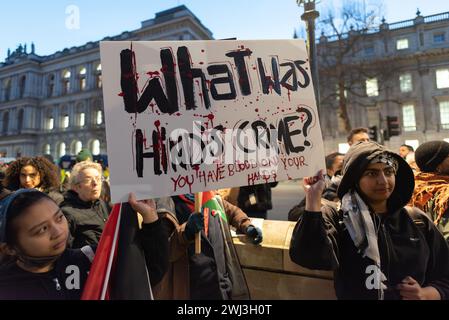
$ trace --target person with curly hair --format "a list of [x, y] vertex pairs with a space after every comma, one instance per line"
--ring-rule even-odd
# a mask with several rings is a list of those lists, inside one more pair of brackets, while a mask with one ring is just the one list
[[59, 188], [60, 184], [58, 174], [58, 167], [45, 158], [41, 156], [35, 157], [22, 157], [11, 163], [7, 169], [5, 174], [5, 178], [3, 183], [5, 187], [12, 191], [22, 188], [29, 189], [36, 189], [49, 195], [58, 205], [63, 201], [63, 197], [61, 193], [59, 193]]

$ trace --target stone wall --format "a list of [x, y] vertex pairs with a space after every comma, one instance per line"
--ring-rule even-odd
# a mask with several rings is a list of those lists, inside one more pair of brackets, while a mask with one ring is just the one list
[[257, 300], [275, 299], [287, 300], [312, 299], [325, 300], [336, 299], [333, 283], [333, 276], [332, 272], [312, 270], [304, 268], [292, 262], [289, 256], [289, 246], [295, 222], [267, 220], [260, 221], [263, 231], [263, 241], [261, 245], [254, 245], [249, 242], [245, 235], [240, 235], [233, 239], [250, 289], [251, 298]]

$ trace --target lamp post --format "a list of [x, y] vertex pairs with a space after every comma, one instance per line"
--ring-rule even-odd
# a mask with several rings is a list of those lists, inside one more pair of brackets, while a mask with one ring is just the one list
[[318, 70], [317, 63], [316, 44], [315, 37], [315, 19], [319, 17], [319, 12], [315, 8], [316, 0], [297, 0], [297, 6], [304, 6], [304, 12], [301, 16], [301, 19], [306, 22], [308, 39], [307, 44], [310, 62], [312, 78], [313, 82], [318, 114], [320, 109], [319, 106], [320, 101], [319, 86]]

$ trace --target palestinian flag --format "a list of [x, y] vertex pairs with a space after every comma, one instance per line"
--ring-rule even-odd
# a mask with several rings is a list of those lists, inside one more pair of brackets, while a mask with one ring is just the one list
[[[213, 216], [219, 214], [220, 218], [227, 222], [227, 217], [221, 205], [217, 198], [219, 196], [213, 191], [206, 191], [202, 193], [202, 212], [204, 219], [204, 231], [206, 236], [208, 236], [209, 214]], [[192, 192], [188, 194], [180, 195], [178, 196], [185, 204], [191, 213], [195, 212], [195, 196]]]
[[224, 208], [222, 207], [217, 199], [218, 195], [217, 196], [214, 192], [208, 191], [207, 192], [203, 192], [202, 199], [202, 206], [203, 210], [206, 208], [208, 208], [213, 217], [214, 216], [218, 214], [226, 223], [227, 221], [227, 217], [224, 211]]
[[137, 214], [128, 203], [123, 204], [116, 204], [113, 208], [99, 242], [89, 275], [83, 291], [82, 300], [152, 300], [153, 297], [144, 255], [138, 240], [139, 238], [137, 234], [139, 230]]
[[202, 209], [204, 220], [204, 230], [206, 237], [208, 236], [209, 216], [210, 214], [215, 217], [218, 214], [220, 218], [227, 222], [227, 217], [222, 207], [217, 199], [217, 195], [213, 191], [202, 192]]

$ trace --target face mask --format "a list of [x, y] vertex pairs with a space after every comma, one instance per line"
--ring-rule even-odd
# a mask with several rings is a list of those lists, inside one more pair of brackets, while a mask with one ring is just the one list
[[17, 255], [17, 260], [18, 260], [24, 264], [27, 268], [41, 268], [49, 265], [55, 262], [60, 256], [60, 255], [51, 256], [43, 257], [36, 257], [28, 256], [22, 253], [20, 250], [16, 249]]

